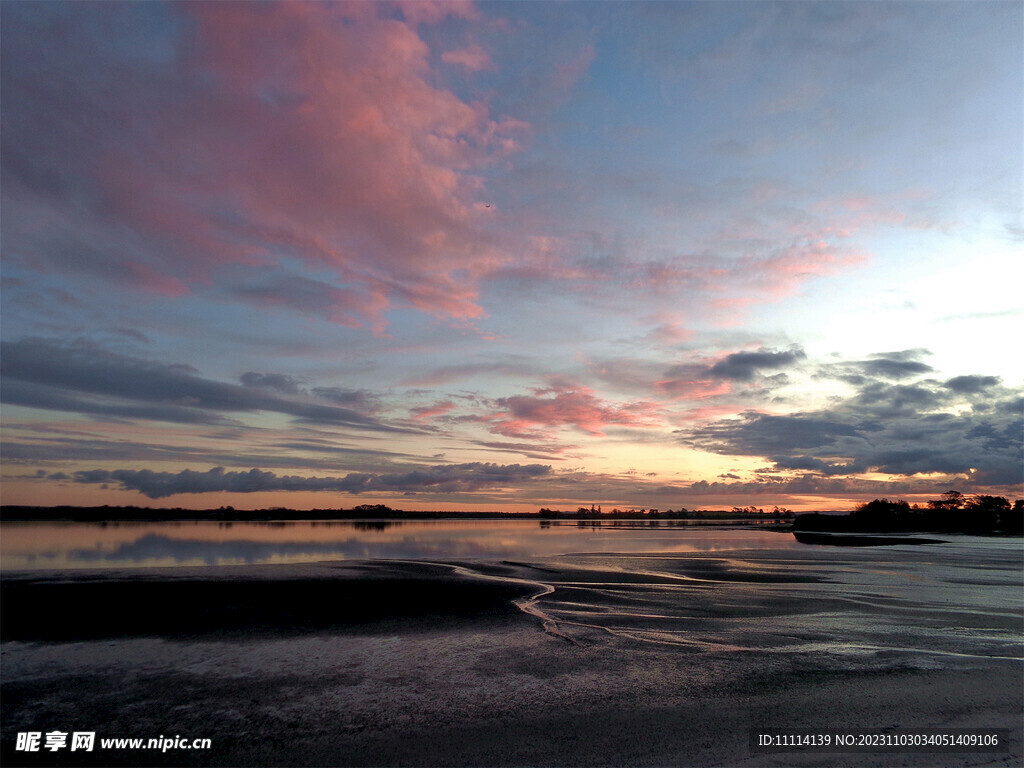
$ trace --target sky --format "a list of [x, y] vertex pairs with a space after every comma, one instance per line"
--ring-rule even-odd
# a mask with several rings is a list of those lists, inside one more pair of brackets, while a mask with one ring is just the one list
[[1024, 494], [1024, 6], [1018, 2], [191, 2], [9, 2], [0, 3], [2, 326], [2, 503], [310, 509], [383, 503], [403, 509], [525, 511], [548, 507], [841, 510], [881, 496], [923, 503], [949, 489], [1017, 498]]

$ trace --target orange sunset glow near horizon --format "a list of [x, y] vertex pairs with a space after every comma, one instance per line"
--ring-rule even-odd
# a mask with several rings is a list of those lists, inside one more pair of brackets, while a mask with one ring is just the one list
[[1024, 497], [1024, 73], [1023, 6], [999, 2], [312, 2], [173, 3], [6, 2], [0, 5], [2, 72], [2, 504], [313, 510], [377, 503], [408, 510], [536, 511], [539, 507], [843, 510], [877, 497], [922, 503], [948, 492]]

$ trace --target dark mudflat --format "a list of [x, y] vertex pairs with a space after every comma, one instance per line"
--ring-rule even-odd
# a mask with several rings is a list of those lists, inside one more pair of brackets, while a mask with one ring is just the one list
[[321, 567], [313, 575], [293, 573], [270, 579], [267, 574], [281, 573], [268, 565], [255, 575], [220, 576], [204, 569], [187, 576], [109, 574], [4, 578], [0, 584], [0, 638], [4, 641], [72, 641], [139, 636], [182, 638], [215, 634], [284, 635], [370, 627], [400, 621], [407, 629], [447, 621], [490, 620], [522, 616], [512, 601], [531, 593], [531, 586], [457, 574], [449, 567], [424, 564], [382, 564], [377, 568], [368, 565]]

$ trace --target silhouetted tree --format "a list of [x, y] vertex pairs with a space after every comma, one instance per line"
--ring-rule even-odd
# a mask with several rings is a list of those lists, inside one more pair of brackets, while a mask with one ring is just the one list
[[1002, 534], [1019, 535], [1024, 533], [1024, 501], [1012, 505], [1006, 497], [985, 495], [966, 497], [955, 490], [943, 494], [943, 499], [929, 502], [929, 509], [911, 508], [904, 500], [876, 499], [861, 505], [852, 513], [846, 517], [809, 514], [797, 516], [794, 521], [794, 530], [896, 532], [925, 531], [976, 534]]
[[981, 510], [1010, 511], [1011, 507], [1010, 502], [1004, 497], [984, 495], [977, 495], [972, 497], [965, 502], [966, 509], [971, 510]]
[[1008, 523], [1011, 507], [1010, 502], [1004, 497], [985, 495], [975, 495], [966, 500], [964, 508], [965, 525], [971, 530], [986, 531], [1001, 531], [1004, 526], [1004, 520]]
[[909, 514], [911, 510], [909, 503], [904, 500], [891, 500], [883, 498], [881, 499], [876, 499], [861, 505], [855, 510], [854, 514], [866, 517], [872, 517], [897, 514]]
[[942, 498], [938, 500], [932, 500], [928, 502], [929, 507], [938, 510], [953, 510], [958, 509], [964, 506], [966, 502], [966, 497], [960, 492], [953, 489], [941, 494]]
[[1004, 515], [1004, 532], [1011, 533], [1019, 535], [1024, 534], [1024, 499], [1019, 499], [1014, 502], [1012, 510], [1009, 514]]

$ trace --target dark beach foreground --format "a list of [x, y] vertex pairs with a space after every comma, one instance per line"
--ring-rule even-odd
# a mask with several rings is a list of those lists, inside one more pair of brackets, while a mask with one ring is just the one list
[[[936, 564], [937, 550], [924, 545], [882, 555], [862, 551], [725, 557], [711, 553], [685, 556], [579, 555], [531, 563], [475, 562], [443, 564], [390, 561], [282, 566], [8, 574], [3, 580], [2, 757], [3, 765], [474, 766], [796, 766], [965, 766], [1022, 764], [1022, 663], [1019, 553], [1011, 549], [961, 565]], [[897, 733], [937, 727], [1007, 729], [1011, 740], [1000, 751], [816, 753], [798, 749], [769, 753], [751, 751], [750, 732]], [[17, 751], [17, 732], [96, 732], [95, 750]], [[210, 749], [100, 749], [100, 738], [160, 738], [210, 739]]]

